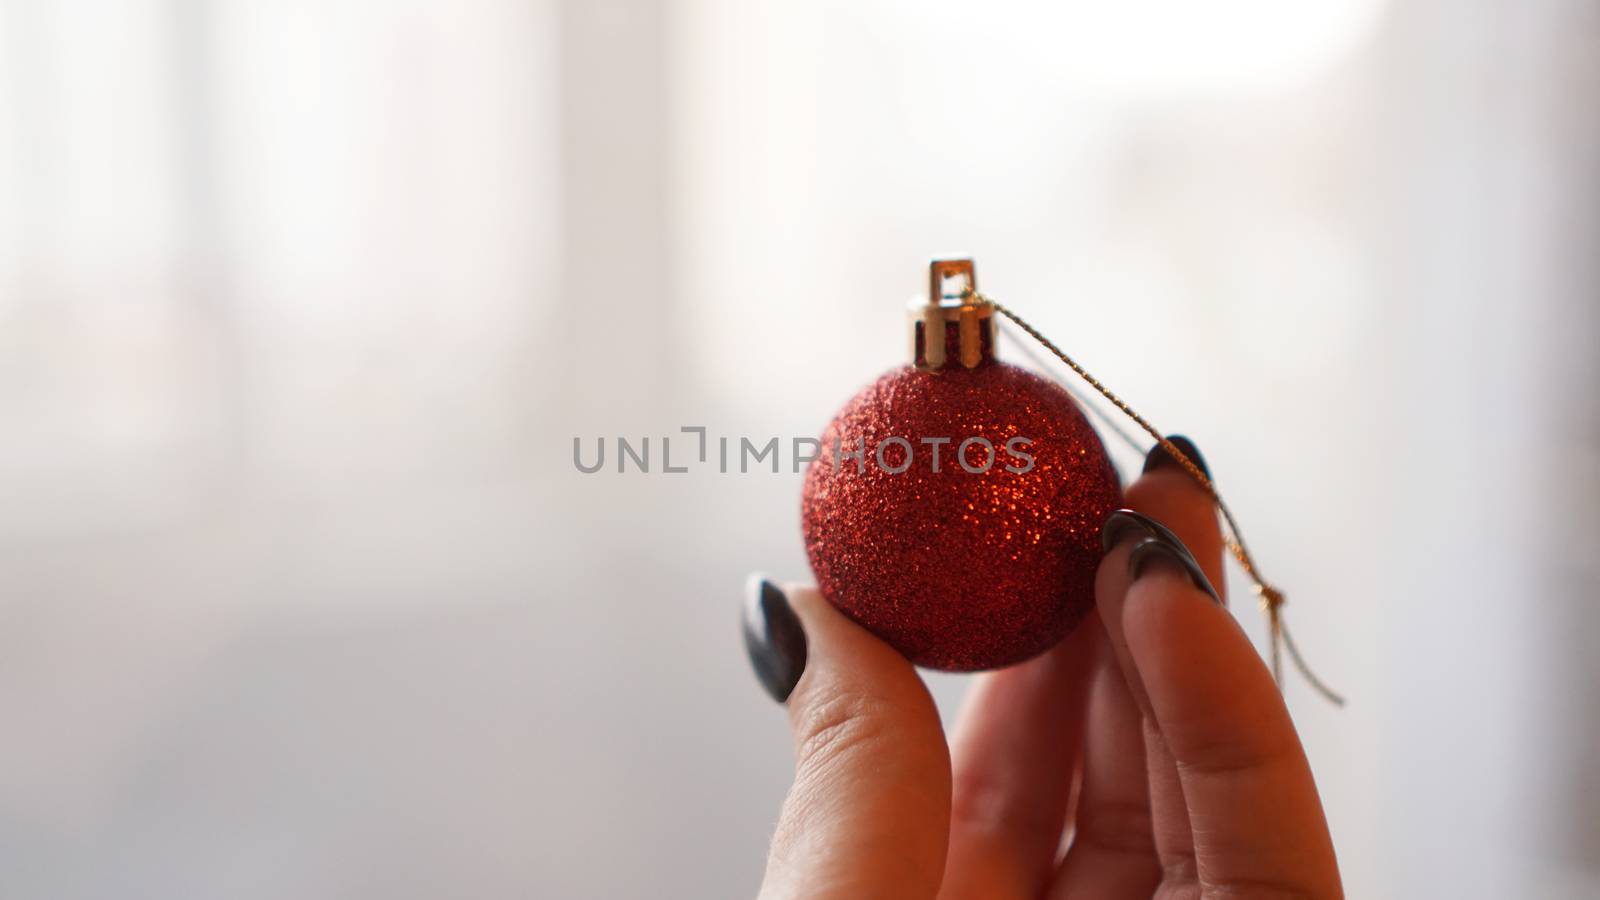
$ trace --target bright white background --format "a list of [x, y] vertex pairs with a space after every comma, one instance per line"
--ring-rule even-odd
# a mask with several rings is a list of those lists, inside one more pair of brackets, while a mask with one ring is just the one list
[[[974, 254], [983, 287], [1025, 313], [1158, 423], [1196, 438], [1278, 582], [1304, 649], [1352, 704], [1335, 712], [1295, 681], [1287, 687], [1327, 801], [1351, 897], [1576, 898], [1600, 894], [1597, 627], [1600, 382], [1600, 11], [1584, 0], [1030, 3], [564, 0], [518, 3], [8, 1], [0, 9], [0, 894], [6, 897], [738, 897], [752, 894], [789, 767], [783, 718], [753, 684], [737, 636], [738, 587], [750, 569], [803, 578], [794, 474], [577, 474], [572, 437], [658, 436], [703, 424], [715, 435], [811, 435], [858, 385], [904, 357], [903, 306], [936, 253]], [[967, 681], [937, 675], [934, 691], [952, 711]]]

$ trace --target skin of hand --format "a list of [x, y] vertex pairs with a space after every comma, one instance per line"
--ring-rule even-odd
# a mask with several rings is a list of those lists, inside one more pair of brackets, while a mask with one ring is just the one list
[[[913, 667], [899, 654], [834, 610], [813, 588], [791, 585], [782, 590], [804, 633], [803, 669], [786, 703], [795, 743], [796, 773], [774, 836], [760, 896], [766, 900], [1033, 898], [1338, 898], [1342, 893], [1335, 855], [1313, 776], [1283, 700], [1265, 665], [1234, 618], [1170, 560], [1156, 559], [1130, 576], [1131, 536], [1108, 552], [1096, 575], [1096, 611], [1061, 645], [1039, 659], [978, 677], [947, 743], [935, 704]], [[1223, 543], [1209, 495], [1181, 469], [1152, 468], [1126, 491], [1127, 505], [1172, 529], [1214, 584], [1223, 585]]]

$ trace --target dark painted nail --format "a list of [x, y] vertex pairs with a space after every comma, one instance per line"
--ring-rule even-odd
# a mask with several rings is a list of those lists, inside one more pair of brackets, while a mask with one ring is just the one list
[[[1172, 444], [1202, 471], [1209, 479], [1212, 475], [1203, 457], [1194, 443], [1185, 436], [1175, 434], [1167, 436], [1166, 440]], [[1169, 467], [1185, 471], [1177, 459], [1172, 456], [1162, 444], [1158, 444], [1148, 453], [1142, 472], [1147, 473], [1157, 469]]]
[[1103, 550], [1108, 553], [1130, 533], [1163, 537], [1180, 547], [1184, 546], [1182, 540], [1173, 532], [1155, 519], [1134, 510], [1124, 508], [1113, 511], [1102, 526], [1101, 534]]
[[1129, 578], [1135, 582], [1149, 570], [1150, 566], [1161, 561], [1170, 562], [1185, 571], [1194, 586], [1208, 594], [1215, 603], [1222, 605], [1221, 599], [1198, 563], [1180, 541], [1175, 544], [1165, 536], [1152, 536], [1139, 541], [1130, 552], [1129, 563]]
[[802, 625], [781, 588], [757, 574], [749, 579], [742, 611], [742, 629], [747, 652], [758, 679], [766, 691], [780, 704], [786, 701], [803, 673], [807, 657], [807, 641]]

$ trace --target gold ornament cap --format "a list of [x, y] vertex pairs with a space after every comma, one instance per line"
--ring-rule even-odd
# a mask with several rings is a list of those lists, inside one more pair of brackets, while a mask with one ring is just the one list
[[[995, 338], [994, 305], [977, 293], [974, 262], [970, 259], [932, 260], [929, 269], [929, 291], [926, 299], [914, 299], [910, 307], [912, 364], [924, 371], [935, 372], [956, 366], [971, 369], [993, 361]], [[962, 282], [952, 290], [951, 281]]]

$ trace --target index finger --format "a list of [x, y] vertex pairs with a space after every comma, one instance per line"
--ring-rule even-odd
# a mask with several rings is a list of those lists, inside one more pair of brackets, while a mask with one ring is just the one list
[[[1121, 628], [1108, 630], [1123, 644], [1122, 659], [1136, 672], [1139, 700], [1174, 760], [1188, 816], [1197, 878], [1207, 889], [1273, 887], [1310, 896], [1339, 896], [1340, 888], [1334, 853], [1309, 765], [1277, 686], [1249, 640], [1228, 611], [1197, 586], [1182, 566], [1155, 553], [1150, 564], [1128, 572], [1129, 540], [1108, 556], [1106, 576], [1127, 586], [1101, 592], [1102, 617], [1116, 616]], [[1128, 493], [1129, 502], [1170, 527], [1183, 542], [1204, 550], [1194, 554], [1215, 584], [1220, 582], [1221, 545], [1210, 496], [1182, 470], [1168, 467], [1149, 472]]]

